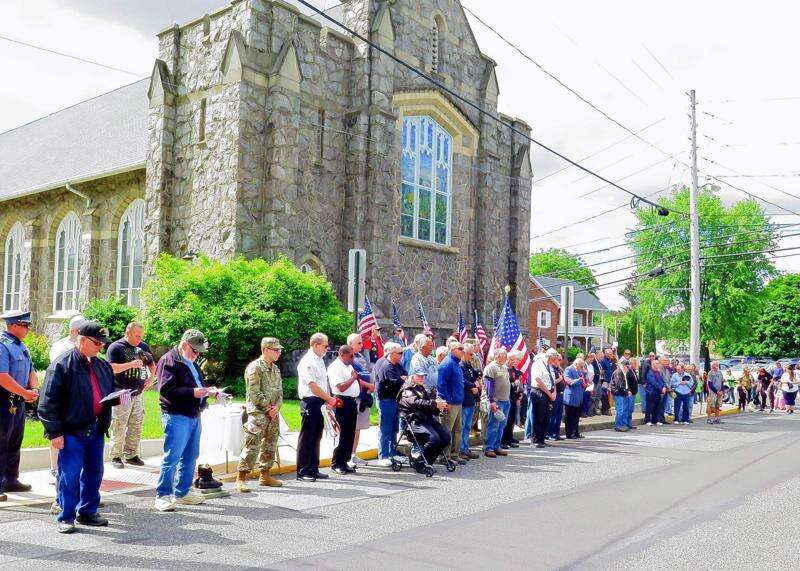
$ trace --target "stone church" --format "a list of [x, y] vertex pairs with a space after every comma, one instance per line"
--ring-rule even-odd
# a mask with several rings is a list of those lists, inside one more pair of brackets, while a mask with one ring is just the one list
[[[219, 259], [238, 255], [271, 259], [282, 252], [305, 270], [323, 273], [345, 301], [348, 249], [367, 250], [367, 292], [380, 322], [386, 324], [393, 299], [409, 329], [418, 325], [415, 306], [421, 300], [433, 328], [452, 330], [460, 307], [468, 318], [476, 308], [485, 322], [508, 291], [515, 301], [521, 327], [526, 325], [531, 185], [529, 140], [453, 97], [372, 46], [351, 36], [322, 17], [311, 18], [283, 0], [235, 0], [219, 10], [158, 33], [158, 56], [150, 78], [83, 102], [0, 135], [0, 267], [4, 310], [26, 306], [34, 311], [37, 328], [52, 333], [90, 298], [119, 294], [135, 306], [154, 259], [162, 252], [188, 257], [201, 253]], [[346, 0], [325, 13], [492, 114], [497, 114], [496, 62], [481, 52], [458, 0]], [[531, 132], [522, 120], [499, 114], [519, 132]]]

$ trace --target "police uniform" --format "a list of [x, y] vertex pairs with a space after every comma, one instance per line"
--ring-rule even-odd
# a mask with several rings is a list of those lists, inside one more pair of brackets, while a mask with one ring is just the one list
[[[246, 402], [247, 420], [244, 427], [245, 439], [238, 466], [239, 473], [251, 472], [257, 455], [259, 469], [263, 475], [268, 472], [274, 463], [279, 433], [279, 421], [278, 416], [273, 421], [266, 412], [274, 405], [282, 406], [283, 397], [282, 377], [276, 363], [267, 364], [261, 356], [248, 365], [245, 371], [245, 379], [247, 386]], [[266, 347], [277, 349], [283, 348], [277, 338], [267, 338]]]
[[[21, 444], [23, 439], [25, 406], [23, 398], [0, 387], [0, 501], [5, 500], [5, 491], [29, 491], [31, 487], [18, 482]], [[31, 373], [33, 369], [30, 353], [24, 343], [8, 331], [3, 331], [0, 335], [0, 373], [8, 374], [21, 387], [28, 389]], [[31, 312], [11, 311], [0, 316], [9, 325], [31, 322]]]

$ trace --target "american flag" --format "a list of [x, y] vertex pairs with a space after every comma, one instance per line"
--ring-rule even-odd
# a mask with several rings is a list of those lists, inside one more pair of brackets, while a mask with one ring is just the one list
[[460, 343], [464, 343], [468, 336], [468, 331], [464, 321], [463, 316], [461, 309], [459, 309], [458, 326], [458, 339]]
[[527, 346], [519, 328], [517, 320], [508, 298], [506, 298], [504, 304], [497, 326], [494, 332], [493, 347], [495, 343], [508, 351], [515, 350], [522, 351], [522, 356], [516, 366], [517, 369], [523, 373], [521, 380], [524, 382], [527, 378], [530, 364], [530, 356]]
[[358, 324], [358, 329], [362, 337], [370, 335], [376, 324], [376, 321], [369, 301], [367, 297], [365, 297], [364, 308], [360, 314], [360, 318]]
[[123, 406], [131, 404], [132, 400], [132, 395], [131, 391], [128, 390], [120, 394], [119, 399], [119, 404]]
[[421, 302], [418, 302], [417, 308], [420, 321], [422, 325], [423, 331], [426, 335], [432, 335], [433, 333], [424, 312], [424, 310]]
[[[393, 324], [394, 328], [402, 328], [398, 310], [394, 302], [392, 300], [391, 307], [391, 317]], [[405, 340], [405, 332], [402, 333], [401, 339]]]
[[479, 321], [477, 311], [475, 311], [475, 319], [474, 326], [475, 334], [479, 342], [481, 349], [482, 353], [486, 353], [487, 348], [489, 344], [489, 340], [485, 330], [483, 326]]
[[498, 327], [498, 320], [495, 309], [492, 309], [492, 320], [493, 330], [495, 333]]

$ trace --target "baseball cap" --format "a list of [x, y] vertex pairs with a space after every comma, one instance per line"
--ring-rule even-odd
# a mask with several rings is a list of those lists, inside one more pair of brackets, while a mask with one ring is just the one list
[[181, 342], [186, 342], [196, 351], [200, 353], [204, 353], [208, 351], [209, 346], [205, 336], [198, 329], [187, 329], [182, 336]]
[[262, 339], [261, 344], [262, 348], [281, 349], [282, 351], [283, 347], [278, 339], [274, 337], [266, 337]]
[[95, 321], [85, 320], [78, 324], [78, 334], [84, 337], [89, 337], [105, 344], [112, 342], [108, 335], [108, 330]]
[[81, 322], [86, 320], [84, 316], [80, 314], [79, 314], [72, 317], [69, 322], [69, 329], [78, 329]]

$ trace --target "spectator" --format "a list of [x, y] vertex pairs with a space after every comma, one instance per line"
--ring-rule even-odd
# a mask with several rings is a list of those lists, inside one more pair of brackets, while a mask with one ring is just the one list
[[655, 358], [655, 354], [651, 351], [647, 357], [641, 361], [639, 373], [639, 380], [640, 388], [639, 392], [640, 400], [640, 406], [642, 414], [646, 414], [646, 409], [647, 405], [646, 401], [647, 393], [645, 387], [647, 380], [647, 374], [651, 368], [652, 362]]
[[737, 388], [739, 403], [739, 410], [743, 412], [747, 410], [747, 405], [749, 401], [753, 385], [753, 380], [748, 368], [744, 366], [742, 374], [739, 380]]
[[[448, 348], [444, 346], [440, 346], [436, 348], [435, 355], [435, 359], [438, 365], [440, 365], [448, 355]], [[438, 378], [437, 383], [438, 385]]]
[[589, 352], [586, 356], [585, 361], [585, 375], [587, 386], [584, 392], [581, 413], [582, 418], [594, 415], [593, 399], [593, 395], [595, 391], [595, 383], [600, 377], [600, 370], [593, 352]]
[[434, 348], [434, 344], [432, 339], [423, 334], [418, 334], [415, 338], [412, 346], [414, 351], [410, 361], [408, 370], [421, 371], [425, 371], [425, 376], [426, 387], [429, 389], [437, 387], [439, 363], [432, 354]]
[[484, 391], [482, 396], [484, 409], [487, 409], [487, 423], [484, 447], [484, 456], [492, 458], [499, 456], [507, 456], [507, 452], [501, 448], [502, 431], [505, 425], [509, 408], [510, 391], [511, 389], [508, 368], [506, 367], [507, 353], [502, 347], [494, 350], [494, 358], [486, 367], [483, 372]]
[[[38, 411], [46, 436], [59, 452], [58, 502], [62, 509], [57, 518], [59, 533], [74, 533], [76, 520], [83, 525], [99, 527], [108, 525], [108, 520], [97, 513], [100, 501], [100, 486], [103, 475], [104, 436], [110, 424], [112, 403], [100, 402], [113, 391], [113, 373], [109, 364], [97, 356], [104, 345], [110, 342], [105, 329], [94, 321], [83, 321], [79, 327], [74, 349], [63, 355], [48, 367]], [[194, 470], [193, 462], [188, 478], [190, 485]]]
[[584, 375], [585, 365], [585, 361], [579, 356], [563, 371], [563, 383], [565, 386], [563, 394], [563, 398], [565, 423], [565, 435], [567, 439], [574, 439], [583, 438], [579, 431], [580, 412], [583, 399], [583, 395], [586, 384]]
[[464, 398], [462, 404], [462, 425], [460, 451], [459, 456], [465, 460], [476, 459], [480, 456], [469, 448], [470, 430], [472, 426], [476, 403], [480, 392], [478, 384], [481, 374], [474, 366], [474, 358], [476, 347], [469, 343], [465, 343], [464, 348], [464, 358], [461, 360], [460, 365], [464, 381]]
[[163, 355], [158, 362], [156, 375], [159, 383], [160, 401], [164, 431], [164, 454], [156, 493], [155, 508], [160, 511], [173, 511], [176, 504], [198, 505], [204, 502], [204, 497], [192, 489], [192, 481], [198, 456], [202, 426], [200, 418], [201, 411], [206, 407], [206, 398], [210, 393], [204, 382], [204, 376], [196, 361], [200, 354], [207, 352], [208, 344], [204, 335], [195, 328], [185, 331], [178, 345]]
[[406, 338], [404, 330], [401, 326], [394, 326], [392, 334], [386, 341], [394, 342], [402, 347], [405, 347], [406, 343]]
[[516, 368], [523, 354], [519, 349], [508, 352], [508, 357], [506, 365], [508, 369], [511, 388], [509, 403], [509, 411], [507, 417], [507, 421], [503, 430], [501, 441], [501, 448], [506, 449], [519, 447], [519, 441], [514, 436], [514, 430], [517, 420], [519, 408], [524, 388], [521, 381], [523, 372]]
[[721, 424], [720, 415], [724, 390], [724, 381], [723, 376], [719, 369], [719, 364], [716, 360], [711, 362], [711, 370], [708, 374], [707, 378], [709, 393], [707, 406], [708, 414], [708, 418], [707, 422], [710, 424]]
[[399, 427], [399, 413], [397, 405], [397, 397], [406, 379], [406, 372], [400, 363], [404, 352], [399, 344], [388, 342], [384, 348], [385, 354], [374, 366], [372, 370], [372, 381], [376, 388], [378, 398], [380, 415], [379, 457], [376, 465], [384, 467], [391, 467], [393, 458], [399, 461], [406, 459], [397, 455], [396, 444], [396, 437]]
[[78, 329], [81, 322], [85, 320], [84, 316], [79, 314], [72, 317], [69, 322], [69, 331], [68, 336], [61, 338], [54, 342], [50, 349], [49, 354], [50, 362], [52, 363], [62, 355], [73, 349], [78, 335]]
[[626, 376], [629, 394], [628, 399], [626, 424], [629, 430], [635, 430], [636, 428], [632, 420], [636, 397], [639, 392], [640, 380], [637, 373], [638, 367], [638, 360], [636, 357], [629, 359], [629, 365]]
[[371, 383], [370, 366], [363, 354], [363, 341], [360, 333], [353, 333], [347, 336], [347, 343], [353, 350], [353, 357], [352, 366], [359, 376], [360, 384], [360, 390], [358, 402], [358, 414], [351, 458], [348, 464], [351, 468], [366, 464], [357, 454], [361, 431], [370, 427], [370, 417], [373, 400], [372, 394], [376, 387]]
[[560, 355], [556, 350], [551, 348], [536, 357], [531, 370], [531, 407], [533, 414], [533, 438], [537, 448], [544, 448], [546, 431], [552, 404], [556, 397], [555, 385], [557, 370], [560, 360]]
[[298, 395], [301, 400], [301, 427], [297, 445], [296, 480], [314, 482], [318, 479], [327, 479], [329, 475], [319, 472], [319, 462], [320, 444], [324, 427], [324, 420], [322, 414], [322, 405], [332, 409], [336, 407], [337, 401], [331, 394], [325, 365], [323, 358], [329, 346], [328, 337], [323, 333], [314, 333], [309, 340], [310, 347], [298, 363]]
[[600, 414], [610, 416], [609, 390], [609, 386], [614, 369], [613, 360], [613, 349], [607, 348], [603, 354], [597, 360], [602, 372], [602, 380], [598, 389], [596, 380], [596, 397], [600, 405]]
[[[446, 410], [447, 405], [442, 399], [436, 398], [432, 390], [426, 389], [425, 370], [413, 371], [410, 379], [403, 385], [398, 400], [398, 408], [408, 423], [409, 428], [413, 433], [421, 447], [420, 453], [424, 456], [428, 464], [433, 464], [438, 457], [450, 442], [450, 435], [438, 420], [440, 413]], [[423, 472], [425, 467], [424, 463], [412, 460], [412, 464], [418, 472]]]
[[674, 399], [673, 392], [670, 385], [672, 375], [674, 371], [668, 358], [662, 356], [659, 360], [661, 368], [661, 373], [666, 385], [667, 390], [662, 399], [659, 411], [659, 420], [663, 423], [667, 424], [666, 415], [672, 416], [674, 421]]
[[354, 349], [348, 345], [341, 345], [338, 350], [338, 356], [327, 368], [328, 381], [331, 388], [331, 392], [340, 402], [334, 410], [335, 417], [340, 429], [338, 442], [332, 453], [331, 468], [336, 474], [346, 474], [355, 472], [355, 468], [348, 465], [352, 456], [358, 413], [358, 399], [361, 388], [358, 372], [352, 366]]
[[566, 384], [563, 373], [564, 369], [564, 356], [560, 354], [558, 364], [553, 370], [555, 377], [555, 396], [549, 417], [547, 428], [546, 440], [563, 440], [560, 435], [562, 419], [564, 418], [564, 398], [563, 396]]
[[645, 416], [645, 422], [648, 426], [659, 425], [663, 424], [658, 417], [661, 400], [666, 391], [665, 381], [662, 375], [660, 363], [654, 359], [650, 365], [647, 375], [647, 381], [645, 391], [647, 394], [647, 406]]
[[675, 403], [674, 416], [676, 424], [688, 425], [691, 421], [692, 405], [694, 382], [690, 374], [685, 371], [683, 365], [677, 364], [676, 369], [670, 378], [670, 385], [675, 394]]
[[631, 393], [628, 387], [628, 373], [630, 369], [630, 361], [624, 357], [619, 362], [619, 367], [612, 373], [610, 386], [610, 390], [615, 402], [616, 416], [614, 430], [618, 432], [626, 432], [629, 430], [628, 423], [628, 413], [629, 399]]
[[758, 372], [757, 377], [759, 393], [760, 407], [760, 411], [764, 412], [767, 404], [768, 395], [771, 386], [772, 380], [770, 373], [768, 373], [764, 367], [761, 367]]
[[[438, 396], [444, 400], [448, 406], [442, 417], [442, 424], [449, 433], [451, 438], [449, 452], [445, 449], [445, 455], [449, 456], [452, 461], [462, 465], [466, 463], [465, 459], [459, 457], [460, 450], [462, 425], [461, 410], [464, 397], [464, 380], [460, 365], [463, 354], [463, 346], [458, 340], [452, 340], [449, 349], [450, 354], [440, 362], [437, 382]], [[437, 359], [439, 353], [437, 348]]]
[[787, 414], [793, 414], [794, 412], [795, 403], [798, 391], [798, 386], [795, 377], [795, 369], [793, 365], [790, 365], [788, 369], [788, 378], [784, 381], [782, 381], [781, 387], [785, 405], [786, 406]]

